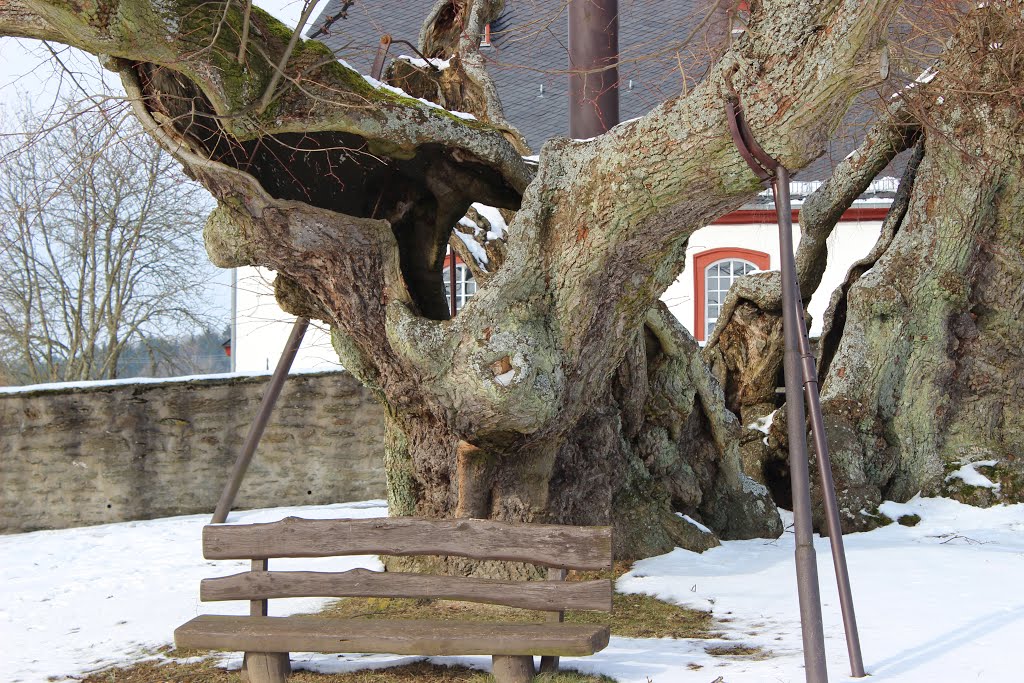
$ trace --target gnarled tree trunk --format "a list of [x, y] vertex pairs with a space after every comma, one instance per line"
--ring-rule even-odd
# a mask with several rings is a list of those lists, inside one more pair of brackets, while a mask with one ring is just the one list
[[[951, 495], [972, 503], [1019, 501], [1024, 493], [1024, 433], [1017, 418], [1024, 408], [1024, 359], [1020, 343], [1024, 264], [1021, 179], [1023, 152], [1019, 133], [1024, 123], [1020, 105], [1022, 15], [1011, 3], [979, 6], [967, 16], [936, 66], [901, 94], [890, 117], [871, 132], [861, 148], [838, 166], [834, 175], [803, 207], [798, 275], [805, 298], [818, 285], [823, 267], [825, 238], [842, 213], [895, 154], [916, 144], [878, 242], [868, 256], [851, 268], [845, 283], [833, 294], [819, 346], [819, 381], [844, 529], [861, 530], [886, 521], [876, 513], [882, 499], [906, 500], [916, 494]], [[730, 293], [715, 336], [704, 353], [726, 388], [729, 405], [749, 424], [776, 408], [771, 398], [781, 360], [781, 338], [775, 331], [781, 317], [777, 273], [747, 276]], [[764, 441], [760, 432], [749, 432], [743, 447], [746, 470], [785, 497], [785, 415], [779, 410]], [[964, 465], [988, 477], [991, 485], [963, 473]], [[821, 506], [816, 504], [816, 524], [825, 526]]]
[[[504, 125], [477, 58], [472, 32], [500, 3], [441, 2], [422, 38], [432, 57], [453, 51], [476, 121], [378, 87], [336, 62], [319, 43], [301, 41], [254, 7], [247, 44], [240, 44], [246, 7], [183, 1], [170, 5], [143, 0], [100, 0], [85, 7], [63, 0], [0, 0], [0, 33], [62, 41], [105, 56], [121, 74], [137, 114], [147, 127], [219, 201], [205, 232], [210, 257], [220, 266], [260, 265], [278, 271], [277, 297], [290, 311], [329, 322], [342, 362], [371, 389], [388, 410], [387, 463], [392, 513], [615, 524], [617, 556], [629, 558], [664, 550], [679, 542], [702, 548], [715, 541], [674, 512], [689, 514], [726, 538], [780, 533], [779, 519], [766, 491], [740, 472], [737, 423], [689, 336], [661, 309], [657, 298], [681, 272], [688, 235], [755, 196], [760, 186], [734, 147], [726, 125], [725, 101], [738, 100], [769, 153], [795, 171], [817, 157], [852, 97], [878, 80], [884, 31], [899, 0], [805, 3], [780, 0], [754, 3], [750, 25], [694, 89], [591, 141], [553, 140], [543, 148], [537, 168], [523, 162], [515, 133]], [[449, 319], [440, 274], [452, 228], [473, 202], [516, 212], [505, 234], [500, 265], [456, 319]]]
[[[869, 514], [882, 499], [904, 500], [922, 491], [925, 495], [952, 494], [974, 504], [1020, 499], [1024, 477], [1024, 350], [1024, 212], [1024, 118], [1018, 92], [1006, 86], [1024, 80], [1024, 64], [1020, 56], [1024, 20], [1019, 9], [994, 4], [973, 13], [938, 66], [936, 78], [912, 94], [926, 135], [907, 211], [883, 250], [855, 269], [833, 299], [823, 337], [822, 396], [848, 528], [866, 528], [876, 520]], [[996, 487], [974, 486], [953, 473], [970, 464], [981, 467]]]

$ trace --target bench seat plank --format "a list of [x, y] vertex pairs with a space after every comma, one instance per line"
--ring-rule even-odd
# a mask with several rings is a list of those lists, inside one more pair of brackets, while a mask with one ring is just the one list
[[612, 527], [592, 527], [498, 522], [493, 520], [436, 520], [412, 518], [332, 519], [307, 519], [290, 517], [277, 522], [240, 525], [210, 525], [203, 528], [203, 552], [206, 559], [240, 559], [318, 557], [373, 554], [408, 556], [431, 555], [452, 555], [481, 560], [517, 561], [552, 567], [582, 570], [611, 570], [612, 544]]
[[495, 604], [528, 609], [553, 611], [570, 610], [587, 610], [610, 611], [612, 607], [612, 587], [609, 579], [576, 582], [546, 581], [523, 582], [395, 572], [381, 572], [356, 569], [340, 573], [318, 572], [247, 572], [223, 577], [202, 579], [199, 597], [204, 601], [217, 601], [242, 599], [255, 600], [302, 597], [360, 597], [433, 598]]
[[587, 656], [606, 647], [609, 640], [608, 626], [554, 623], [522, 624], [420, 620], [393, 620], [329, 619], [317, 617], [255, 617], [204, 615], [195, 618], [175, 630], [175, 645], [180, 648], [258, 652], [385, 653], [408, 655], [522, 655]]

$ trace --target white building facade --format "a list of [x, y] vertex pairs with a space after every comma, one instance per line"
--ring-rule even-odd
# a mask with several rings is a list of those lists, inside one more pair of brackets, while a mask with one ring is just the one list
[[[685, 327], [702, 343], [709, 337], [728, 288], [737, 277], [755, 270], [778, 270], [780, 256], [777, 225], [771, 204], [738, 210], [693, 233], [689, 241], [684, 271], [677, 281], [667, 289], [662, 298]], [[274, 370], [295, 320], [278, 307], [272, 292], [273, 272], [256, 268], [240, 268], [237, 275], [235, 335], [232, 346], [236, 372]], [[828, 264], [821, 283], [807, 308], [811, 317], [810, 336], [820, 335], [824, 315], [833, 291], [843, 282], [850, 266], [868, 254], [878, 238], [884, 217], [896, 188], [896, 179], [885, 178], [875, 182], [869, 192], [846, 212], [827, 241]], [[331, 345], [329, 332], [323, 324], [314, 322], [307, 333], [292, 368], [309, 371], [339, 369], [341, 365]], [[477, 287], [460, 261], [456, 264], [456, 295], [459, 309], [473, 296]], [[799, 208], [802, 197], [817, 188], [817, 183], [794, 183], [794, 244], [799, 240]], [[449, 275], [446, 267], [443, 280], [448, 284]]]

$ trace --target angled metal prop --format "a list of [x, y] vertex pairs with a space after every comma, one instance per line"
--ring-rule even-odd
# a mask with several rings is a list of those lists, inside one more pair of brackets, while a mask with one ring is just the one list
[[284, 351], [277, 365], [265, 392], [255, 418], [244, 441], [242, 449], [234, 465], [211, 520], [212, 525], [225, 522], [250, 463], [274, 408], [309, 323], [309, 319], [300, 317], [295, 322]]
[[771, 183], [778, 218], [783, 302], [783, 327], [785, 339], [784, 370], [785, 374], [788, 438], [796, 546], [796, 564], [806, 675], [808, 683], [826, 683], [827, 677], [820, 596], [810, 508], [810, 488], [804, 405], [806, 399], [818, 465], [852, 675], [857, 678], [865, 676], [859, 637], [820, 401], [814, 357], [811, 353], [801, 295], [796, 277], [788, 170], [757, 143], [744, 119], [738, 102], [726, 100], [727, 124], [738, 151], [758, 178]]

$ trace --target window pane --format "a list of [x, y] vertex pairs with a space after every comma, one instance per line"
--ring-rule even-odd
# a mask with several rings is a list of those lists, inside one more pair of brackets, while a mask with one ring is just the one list
[[705, 316], [706, 335], [705, 339], [710, 338], [728, 291], [736, 279], [758, 269], [755, 265], [742, 259], [734, 258], [727, 258], [712, 264], [705, 269], [705, 291], [703, 305]]

